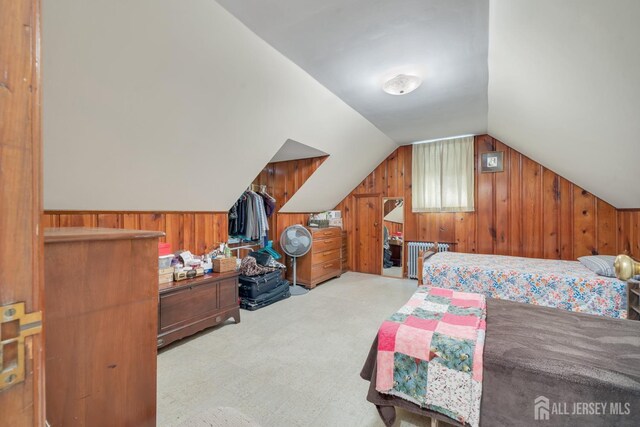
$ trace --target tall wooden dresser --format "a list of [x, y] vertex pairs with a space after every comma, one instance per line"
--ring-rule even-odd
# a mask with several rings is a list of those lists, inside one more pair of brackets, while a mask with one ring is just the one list
[[[297, 283], [311, 289], [318, 284], [335, 277], [339, 277], [342, 273], [342, 229], [338, 227], [318, 228], [306, 227], [312, 233], [312, 248], [307, 254], [297, 259]], [[287, 256], [287, 279], [292, 281], [293, 271], [291, 258]]]
[[348, 235], [346, 231], [342, 231], [342, 242], [341, 263], [342, 273], [348, 272]]
[[50, 426], [156, 426], [156, 345], [158, 298], [158, 238], [165, 233], [155, 232], [89, 228], [45, 229], [45, 248], [44, 253], [46, 298], [44, 314], [46, 373], [46, 415]]

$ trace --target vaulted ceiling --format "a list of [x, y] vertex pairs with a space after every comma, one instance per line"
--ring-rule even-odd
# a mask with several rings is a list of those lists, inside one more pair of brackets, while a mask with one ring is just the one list
[[[636, 167], [640, 154], [640, 28], [640, 0], [475, 0], [324, 0], [216, 0], [248, 27], [356, 110], [398, 144], [472, 133], [489, 133], [619, 208], [640, 208], [640, 168]], [[421, 87], [406, 96], [390, 96], [381, 90], [382, 81], [398, 73], [417, 73], [425, 79]]]
[[[258, 35], [298, 65], [398, 143], [409, 143], [421, 140], [487, 131], [487, 104], [488, 0], [321, 0], [217, 0], [221, 4]], [[423, 85], [407, 96], [393, 96], [381, 91], [382, 82], [400, 73], [418, 74], [425, 79]]]

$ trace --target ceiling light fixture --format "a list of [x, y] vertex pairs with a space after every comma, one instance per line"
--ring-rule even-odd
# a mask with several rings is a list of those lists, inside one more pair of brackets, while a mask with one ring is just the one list
[[422, 81], [419, 76], [411, 75], [399, 74], [387, 81], [383, 85], [383, 90], [387, 93], [394, 95], [404, 95], [409, 93], [415, 90], [421, 85]]

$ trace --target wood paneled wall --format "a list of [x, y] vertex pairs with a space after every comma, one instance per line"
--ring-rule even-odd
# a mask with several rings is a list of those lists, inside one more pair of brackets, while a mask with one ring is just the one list
[[618, 210], [618, 252], [630, 254], [637, 258], [640, 258], [640, 210]]
[[228, 240], [228, 212], [133, 212], [71, 211], [46, 211], [43, 220], [44, 227], [100, 227], [151, 230], [165, 232], [166, 237], [160, 240], [171, 244], [172, 251], [184, 249], [199, 255]]
[[280, 235], [285, 228], [291, 225], [298, 224], [306, 224], [309, 214], [307, 213], [278, 213], [279, 211], [302, 186], [306, 181], [317, 169], [326, 160], [327, 156], [270, 163], [266, 165], [262, 172], [256, 178], [253, 183], [259, 185], [266, 185], [268, 193], [276, 199], [276, 212], [270, 219], [270, 224], [269, 239], [273, 240], [276, 250], [280, 252], [279, 245], [279, 239]]
[[[138, 229], [164, 232], [167, 236], [160, 240], [170, 243], [173, 251], [185, 249], [197, 254], [201, 254], [228, 240], [228, 212], [127, 212], [105, 211], [46, 211], [43, 220], [43, 227], [96, 227]], [[269, 163], [253, 183], [266, 185], [269, 193], [277, 199], [277, 211], [284, 205], [322, 163], [326, 157], [315, 158], [273, 163]], [[271, 238], [276, 242], [280, 233], [286, 226], [297, 223], [305, 223], [309, 214], [275, 214], [270, 218]]]
[[[412, 213], [411, 186], [412, 146], [401, 146], [387, 158], [336, 207], [343, 211], [344, 223], [349, 236], [349, 265], [353, 267], [355, 219], [353, 215], [354, 196], [360, 194], [378, 194], [383, 197], [405, 197], [405, 241], [435, 241], [456, 243], [455, 250], [461, 252], [509, 255], [570, 260], [586, 254], [614, 254], [626, 250], [636, 256], [640, 255], [640, 211], [618, 211], [612, 206], [497, 140], [487, 135], [475, 137], [475, 212], [461, 213]], [[504, 151], [504, 173], [479, 173], [480, 154], [491, 151]]]
[[383, 224], [387, 227], [390, 236], [395, 234], [400, 233], [404, 234], [403, 229], [404, 229], [403, 224], [389, 221], [384, 221]]

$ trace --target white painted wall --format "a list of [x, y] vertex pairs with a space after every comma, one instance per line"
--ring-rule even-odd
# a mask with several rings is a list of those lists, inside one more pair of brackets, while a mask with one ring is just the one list
[[604, 0], [490, 0], [489, 77], [489, 100], [488, 133], [619, 208], [640, 208], [640, 44], [640, 0]]
[[285, 207], [289, 211], [319, 211], [331, 209], [397, 146], [364, 118], [237, 21], [213, 0], [192, 0], [185, 2], [170, 0], [43, 0], [44, 190], [45, 209], [138, 210], [227, 210], [289, 137], [328, 153], [330, 157]]

